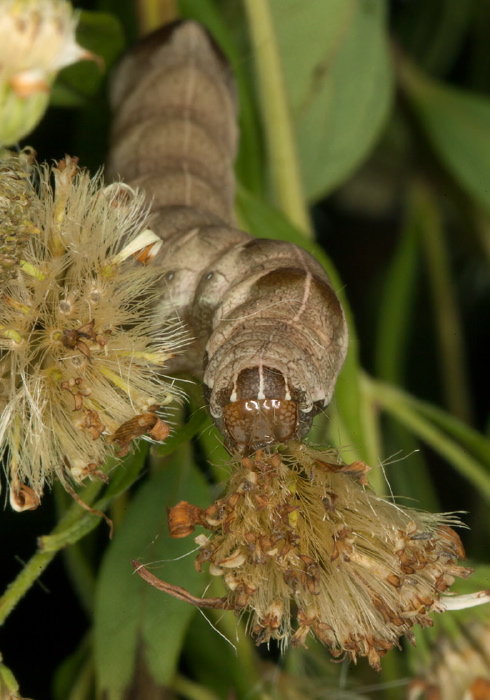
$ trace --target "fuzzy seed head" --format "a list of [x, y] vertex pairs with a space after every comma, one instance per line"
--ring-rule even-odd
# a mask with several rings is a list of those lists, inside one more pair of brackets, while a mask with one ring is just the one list
[[29, 181], [35, 156], [33, 149], [28, 147], [16, 156], [7, 154], [2, 163], [0, 170], [0, 288], [9, 280], [15, 277], [23, 249], [31, 235], [39, 233], [32, 220], [32, 207], [36, 205], [34, 193]]
[[[76, 160], [68, 157], [53, 167], [44, 166], [38, 169], [39, 188], [36, 192], [27, 178], [21, 179], [26, 234], [20, 239], [15, 238], [9, 253], [13, 262], [2, 282], [0, 295], [0, 451], [6, 463], [13, 508], [20, 510], [35, 507], [42, 494], [44, 483], [55, 475], [63, 481], [81, 482], [86, 476], [99, 476], [101, 465], [114, 448], [121, 457], [129, 451], [132, 441], [141, 436], [157, 441], [166, 438], [169, 428], [160, 418], [160, 408], [169, 404], [178, 392], [161, 377], [161, 369], [184, 338], [178, 324], [162, 329], [149, 310], [161, 271], [139, 261], [140, 248], [133, 242], [139, 238], [145, 250], [145, 261], [151, 260], [149, 249], [156, 242], [145, 226], [146, 212], [142, 197], [124, 185], [104, 188], [100, 176], [91, 179], [87, 173], [78, 170]], [[10, 160], [7, 168], [17, 170]], [[123, 254], [128, 246], [132, 254]]]
[[[211, 575], [221, 576], [229, 592], [225, 599], [211, 599], [210, 607], [232, 608], [238, 613], [250, 612], [249, 627], [258, 644], [276, 639], [284, 646], [304, 644], [311, 633], [327, 645], [334, 657], [346, 656], [354, 661], [364, 655], [374, 669], [380, 669], [380, 658], [405, 635], [412, 642], [412, 625], [428, 626], [433, 624], [429, 613], [442, 610], [441, 595], [450, 587], [457, 576], [466, 577], [472, 572], [456, 563], [464, 554], [460, 539], [450, 526], [459, 523], [454, 516], [434, 515], [404, 508], [378, 496], [368, 488], [365, 475], [368, 468], [360, 462], [342, 466], [332, 452], [320, 452], [291, 441], [283, 453], [267, 454], [260, 450], [254, 457], [242, 459], [234, 469], [226, 496], [205, 510], [179, 503], [179, 522], [203, 526], [213, 533], [208, 539], [197, 538], [200, 549], [196, 562], [197, 570], [207, 566]], [[172, 508], [169, 519], [172, 536]]]

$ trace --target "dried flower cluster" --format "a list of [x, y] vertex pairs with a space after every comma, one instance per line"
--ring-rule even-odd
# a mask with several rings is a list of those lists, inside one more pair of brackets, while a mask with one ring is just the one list
[[[148, 308], [156, 281], [162, 273], [148, 264], [161, 244], [155, 234], [144, 227], [146, 215], [143, 198], [121, 182], [103, 188], [100, 177], [92, 178], [77, 167], [76, 160], [67, 157], [56, 166], [36, 169], [39, 185], [35, 192], [20, 160], [14, 158], [0, 162], [0, 200], [12, 198], [11, 218], [0, 220], [0, 246], [8, 274], [3, 275], [0, 286], [0, 452], [7, 466], [12, 506], [18, 510], [37, 506], [46, 480], [55, 474], [63, 481], [81, 482], [86, 476], [101, 475], [100, 468], [115, 443], [119, 455], [125, 455], [133, 439], [144, 434], [157, 441], [167, 436], [169, 427], [159, 417], [159, 408], [169, 403], [177, 392], [161, 377], [161, 369], [183, 338], [178, 324], [162, 330]], [[22, 235], [11, 237], [17, 214]]]
[[276, 639], [283, 644], [303, 645], [310, 632], [329, 647], [334, 657], [366, 656], [372, 668], [380, 669], [380, 659], [391, 647], [398, 646], [402, 634], [413, 642], [412, 625], [431, 626], [430, 612], [445, 609], [440, 597], [452, 584], [456, 576], [467, 577], [472, 570], [458, 566], [457, 561], [464, 553], [459, 537], [448, 525], [458, 523], [454, 517], [429, 514], [403, 508], [378, 496], [366, 486], [366, 466], [362, 463], [343, 465], [336, 463], [332, 453], [316, 451], [292, 441], [282, 453], [269, 454], [259, 451], [253, 458], [243, 458], [234, 470], [226, 496], [204, 510], [182, 501], [169, 511], [169, 528], [171, 536], [182, 537], [191, 533], [197, 524], [213, 531], [211, 537], [201, 533], [195, 540], [200, 546], [196, 564], [199, 571], [207, 562], [210, 574], [222, 577], [229, 592], [223, 599], [195, 599], [182, 589], [161, 582], [143, 567], [138, 572], [153, 585], [196, 605], [251, 612], [249, 626], [258, 643]]
[[0, 6], [0, 146], [14, 143], [32, 130], [41, 117], [48, 103], [50, 86], [56, 74], [61, 68], [83, 59], [94, 59], [94, 55], [78, 45], [75, 38], [77, 19], [70, 4], [64, 0], [2, 0]]
[[21, 259], [23, 249], [31, 235], [39, 232], [32, 220], [32, 208], [35, 204], [35, 194], [28, 182], [31, 175], [34, 156], [32, 149], [26, 147], [18, 156], [3, 160], [0, 174], [0, 286], [3, 286], [4, 282], [15, 276]]
[[442, 637], [431, 654], [431, 664], [410, 684], [407, 695], [408, 700], [487, 700], [490, 696], [490, 620], [475, 620], [460, 627], [459, 634]]

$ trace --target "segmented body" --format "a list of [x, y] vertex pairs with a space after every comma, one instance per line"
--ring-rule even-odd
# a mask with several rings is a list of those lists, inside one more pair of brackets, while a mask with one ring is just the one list
[[234, 82], [228, 65], [204, 29], [192, 21], [166, 27], [144, 39], [124, 57], [112, 81], [113, 132], [108, 165], [109, 175], [122, 177], [129, 185], [146, 190], [153, 211], [152, 228], [165, 242], [153, 264], [165, 266], [161, 300], [154, 310], [164, 319], [176, 308], [195, 340], [187, 352], [175, 360], [173, 370], [189, 370], [202, 377], [205, 395], [211, 415], [230, 445], [243, 453], [293, 437], [302, 438], [310, 427], [313, 416], [330, 402], [335, 383], [346, 354], [347, 331], [342, 308], [321, 265], [304, 250], [287, 242], [254, 238], [233, 226], [234, 186], [233, 164], [237, 147], [237, 108]]

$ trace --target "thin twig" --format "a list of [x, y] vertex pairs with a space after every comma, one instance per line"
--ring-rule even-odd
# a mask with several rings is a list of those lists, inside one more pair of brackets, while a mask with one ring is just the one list
[[134, 571], [152, 586], [169, 594], [178, 599], [200, 608], [206, 608], [228, 610], [234, 609], [234, 606], [228, 601], [226, 597], [218, 598], [199, 598], [192, 595], [184, 588], [166, 582], [156, 577], [144, 567], [141, 563], [136, 560], [131, 561]]

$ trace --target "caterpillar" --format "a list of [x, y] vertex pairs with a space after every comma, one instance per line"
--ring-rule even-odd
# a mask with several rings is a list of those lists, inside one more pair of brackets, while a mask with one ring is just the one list
[[113, 119], [107, 169], [109, 177], [119, 177], [131, 186], [145, 191], [153, 212], [151, 226], [164, 243], [152, 264], [162, 265], [161, 295], [153, 311], [164, 320], [175, 308], [194, 340], [185, 353], [174, 361], [171, 371], [190, 371], [202, 379], [207, 406], [229, 449], [246, 454], [273, 443], [306, 436], [314, 416], [330, 402], [338, 374], [345, 358], [348, 336], [343, 309], [322, 266], [308, 252], [290, 243], [251, 236], [235, 227], [233, 211], [235, 183], [233, 169], [238, 139], [236, 90], [231, 70], [218, 47], [204, 29], [192, 20], [165, 26], [139, 42], [120, 62], [111, 81], [110, 96]]

